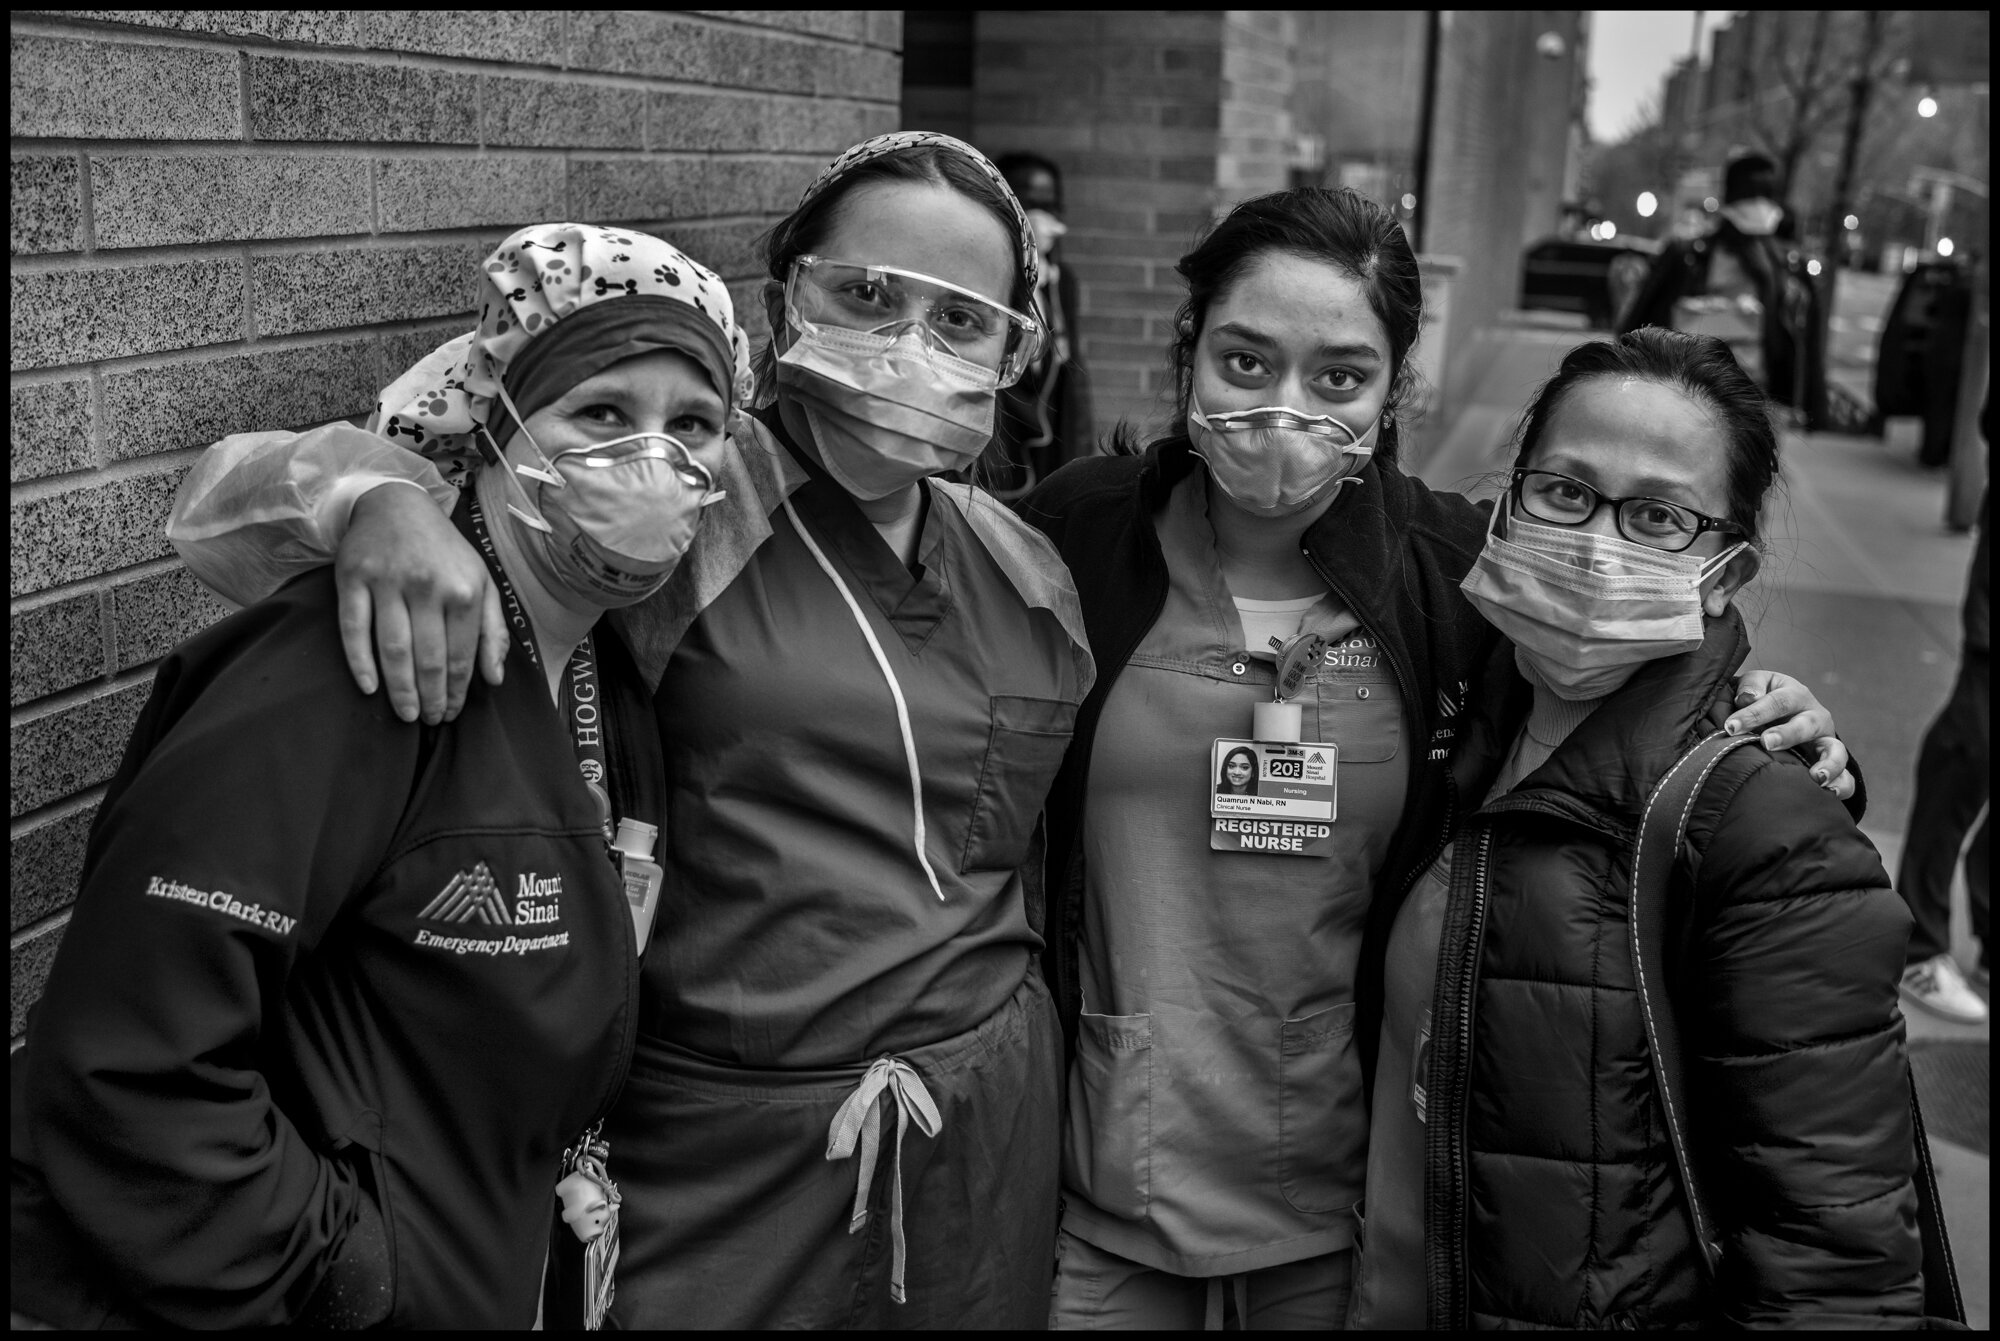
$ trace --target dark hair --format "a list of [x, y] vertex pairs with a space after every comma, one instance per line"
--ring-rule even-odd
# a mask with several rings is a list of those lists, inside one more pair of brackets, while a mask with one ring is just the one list
[[1258, 758], [1255, 751], [1246, 746], [1237, 746], [1228, 751], [1222, 758], [1217, 777], [1218, 785], [1227, 785], [1227, 771], [1230, 761], [1239, 755], [1247, 757], [1254, 774], [1258, 766]]
[[999, 222], [1009, 242], [1015, 277], [1010, 296], [1011, 305], [1024, 310], [1029, 296], [1016, 252], [1022, 240], [1013, 208], [998, 184], [959, 154], [934, 145], [919, 145], [885, 154], [857, 165], [806, 205], [786, 216], [765, 236], [764, 249], [768, 275], [774, 280], [784, 282], [795, 259], [819, 249], [833, 230], [840, 210], [859, 187], [876, 182], [915, 182], [947, 187], [981, 206]]
[[1517, 434], [1519, 446], [1513, 465], [1524, 466], [1539, 444], [1556, 409], [1584, 382], [1611, 375], [1635, 377], [1679, 389], [1698, 400], [1715, 415], [1725, 432], [1728, 519], [1743, 529], [1743, 538], [1757, 544], [1763, 501], [1778, 477], [1778, 442], [1764, 394], [1739, 366], [1726, 343], [1714, 337], [1688, 334], [1655, 327], [1644, 327], [1612, 340], [1596, 340], [1577, 346], [1566, 355], [1555, 374], [1541, 386], [1525, 412]]
[[1017, 151], [1002, 155], [995, 160], [995, 165], [1011, 186], [1015, 186], [1024, 175], [1035, 170], [1044, 171], [1053, 179], [1058, 209], [1062, 199], [1062, 174], [1058, 166], [1051, 160], [1039, 154], [1027, 151]]
[[1196, 345], [1211, 307], [1259, 258], [1281, 252], [1335, 266], [1358, 280], [1389, 337], [1391, 385], [1375, 455], [1392, 462], [1397, 454], [1397, 414], [1408, 402], [1416, 376], [1407, 359], [1422, 324], [1422, 289], [1417, 261], [1402, 226], [1388, 211], [1352, 189], [1307, 186], [1263, 195], [1241, 203], [1203, 233], [1175, 267], [1189, 288], [1179, 309], [1167, 360], [1176, 391], [1171, 435], [1184, 439]]
[[[769, 278], [783, 284], [795, 260], [822, 247], [836, 224], [839, 211], [859, 187], [875, 182], [913, 182], [948, 187], [981, 206], [1000, 223], [1009, 240], [1014, 276], [1009, 305], [1026, 312], [1030, 296], [1017, 253], [1022, 240], [1012, 207], [999, 186], [989, 176], [959, 154], [935, 145], [919, 145], [890, 152], [855, 166], [808, 203], [792, 211], [766, 234], [762, 244]], [[775, 357], [768, 339], [753, 360], [760, 403], [771, 385]]]
[[1756, 153], [1749, 153], [1730, 160], [1724, 169], [1723, 192], [1725, 203], [1740, 199], [1750, 186], [1753, 178], [1760, 174], [1768, 175], [1775, 179], [1777, 174], [1777, 164], [1769, 157]]

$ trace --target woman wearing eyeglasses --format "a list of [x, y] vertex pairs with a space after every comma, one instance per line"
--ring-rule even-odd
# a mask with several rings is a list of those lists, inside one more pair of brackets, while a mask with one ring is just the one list
[[[1043, 1322], [1056, 1213], [1060, 1042], [1035, 966], [1043, 904], [1031, 857], [1040, 809], [1092, 675], [1072, 585], [1049, 544], [987, 496], [933, 477], [969, 465], [992, 437], [996, 392], [1022, 375], [1043, 335], [1028, 308], [1039, 262], [1025, 216], [990, 162], [942, 135], [903, 132], [855, 146], [825, 170], [768, 238], [766, 302], [774, 339], [759, 361], [759, 409], [739, 421], [717, 484], [727, 494], [667, 586], [623, 623], [656, 694], [668, 779], [661, 908], [644, 966], [637, 1059], [604, 1134], [623, 1197], [615, 1320], [624, 1327], [1018, 1327]], [[444, 675], [418, 686], [410, 663], [444, 665], [439, 646], [466, 647], [484, 582], [478, 559], [416, 490], [379, 488], [363, 493], [339, 548], [348, 654], [371, 690], [377, 649], [400, 711], [449, 714]], [[221, 516], [178, 513], [174, 529], [197, 572], [222, 577], [199, 551], [256, 512], [239, 496]], [[350, 459], [338, 491], [349, 499], [368, 484]], [[399, 452], [384, 474], [408, 478], [419, 459]]]
[[[1896, 991], [1910, 918], [1856, 824], [1791, 754], [1739, 749], [1716, 766], [1687, 817], [1688, 857], [1674, 881], [1664, 982], [1687, 1062], [1686, 1091], [1671, 1111], [1659, 1096], [1627, 923], [1634, 839], [1653, 786], [1726, 705], [1748, 642], [1733, 600], [1757, 572], [1761, 506], [1777, 475], [1777, 443], [1765, 401], [1720, 341], [1650, 328], [1573, 350], [1527, 410], [1510, 484], [1462, 591], [1508, 639], [1484, 668], [1451, 774], [1462, 803], [1454, 840], [1403, 901], [1389, 939], [1382, 1044], [1373, 1093], [1365, 1250], [1351, 1325], [1372, 1328], [1790, 1326], [1908, 1326], [1923, 1310], [1907, 1063]], [[1676, 1167], [1674, 1140], [1690, 1151], [1694, 1197]], [[1706, 1266], [1689, 1201], [1717, 1252]]]

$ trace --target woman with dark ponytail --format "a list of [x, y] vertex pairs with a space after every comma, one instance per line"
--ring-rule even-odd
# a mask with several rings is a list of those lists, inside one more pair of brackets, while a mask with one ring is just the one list
[[[1051, 536], [1075, 576], [1099, 673], [1048, 805], [1051, 902], [1046, 963], [1071, 1058], [1054, 1326], [1184, 1328], [1219, 1322], [1228, 1295], [1244, 1327], [1339, 1327], [1346, 1321], [1367, 1166], [1370, 1085], [1381, 1024], [1387, 934], [1411, 883], [1447, 842], [1458, 806], [1449, 769], [1477, 673], [1499, 638], [1458, 589], [1484, 544], [1487, 510], [1406, 476], [1397, 466], [1400, 422], [1411, 406], [1422, 289], [1416, 257], [1393, 217], [1353, 191], [1303, 188], [1245, 201], [1212, 228], [1178, 265], [1188, 285], [1170, 354], [1178, 398], [1169, 432], [1140, 453], [1125, 433], [1114, 456], [1071, 464], [1023, 502], [1023, 515]], [[1781, 743], [1802, 744], [1827, 724], [1808, 694], [1790, 688], [1737, 714], [1745, 728], [1792, 713]], [[1264, 780], [1246, 797], [1217, 784], [1217, 762], [1241, 747], [1264, 757]]]

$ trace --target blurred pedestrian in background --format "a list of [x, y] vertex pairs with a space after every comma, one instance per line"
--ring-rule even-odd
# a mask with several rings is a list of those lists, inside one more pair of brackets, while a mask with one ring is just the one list
[[1817, 293], [1806, 272], [1804, 258], [1783, 234], [1787, 213], [1774, 162], [1753, 153], [1733, 159], [1724, 170], [1724, 201], [1713, 229], [1701, 237], [1671, 240], [1654, 262], [1647, 283], [1620, 325], [1620, 334], [1648, 325], [1717, 336], [1727, 342], [1740, 365], [1776, 403], [1791, 407], [1803, 427], [1817, 431], [1827, 422], [1824, 344]]
[[[1917, 767], [1917, 784], [1896, 884], [1915, 918], [1901, 990], [1906, 999], [1947, 1019], [1974, 1024], [1988, 1019], [1989, 1004], [1973, 989], [1950, 954], [1950, 888], [1966, 833], [1977, 820], [1978, 828], [1964, 857], [1972, 931], [1980, 946], [1972, 981], [1989, 990], [1990, 844], [1990, 489], [1979, 508], [1976, 547], [1963, 608], [1964, 643], [1959, 672], [1949, 700], [1926, 734]], [[1990, 447], [1990, 398], [1981, 411], [1980, 428]]]
[[1919, 415], [1923, 424], [1917, 459], [1926, 467], [1943, 466], [1949, 461], [1963, 373], [1967, 327], [1972, 315], [1971, 268], [1952, 259], [1922, 262], [1902, 280], [1882, 335], [1875, 380], [1875, 409], [1878, 416]]
[[1022, 152], [1002, 156], [996, 163], [1027, 212], [1041, 258], [1041, 281], [1035, 297], [1049, 332], [1038, 357], [1018, 382], [1000, 393], [995, 437], [979, 463], [977, 481], [1001, 498], [1017, 499], [1065, 462], [1093, 453], [1095, 445], [1089, 386], [1074, 318], [1079, 306], [1076, 279], [1060, 257], [1060, 239], [1068, 230], [1062, 219], [1061, 173], [1053, 162], [1037, 154]]

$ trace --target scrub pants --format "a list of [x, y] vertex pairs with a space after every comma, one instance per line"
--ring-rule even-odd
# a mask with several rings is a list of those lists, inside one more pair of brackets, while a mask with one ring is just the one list
[[1347, 1314], [1353, 1274], [1353, 1252], [1346, 1250], [1232, 1276], [1205, 1278], [1187, 1277], [1145, 1266], [1097, 1247], [1064, 1231], [1059, 1237], [1056, 1285], [1048, 1317], [1051, 1330], [1197, 1330], [1222, 1328], [1226, 1302], [1244, 1330], [1342, 1329]]
[[902, 1209], [907, 1247], [905, 1304], [891, 1300], [892, 1200], [896, 1193], [897, 1107], [885, 1099], [866, 1219], [850, 1234], [860, 1156], [828, 1160], [829, 1127], [869, 1067], [769, 1072], [726, 1065], [641, 1039], [626, 1087], [605, 1129], [611, 1173], [621, 1187], [621, 1256], [611, 1320], [626, 1329], [1039, 1329], [1046, 1323], [1057, 1216], [1060, 1115], [1060, 1039], [1049, 994], [1032, 970], [1007, 1003], [973, 1031], [899, 1055], [916, 1071], [943, 1119], [935, 1139], [911, 1122], [901, 1137]]

